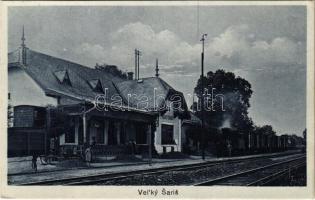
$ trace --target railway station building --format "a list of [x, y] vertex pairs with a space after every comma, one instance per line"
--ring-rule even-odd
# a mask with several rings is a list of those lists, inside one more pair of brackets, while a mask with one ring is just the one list
[[66, 154], [79, 154], [84, 145], [94, 145], [98, 153], [120, 154], [128, 151], [128, 144], [135, 146], [135, 151], [148, 151], [148, 148], [153, 148], [159, 153], [174, 151], [181, 152], [186, 141], [185, 132], [190, 124], [194, 123], [188, 110], [183, 94], [175, 89], [159, 77], [150, 77], [139, 79], [134, 79], [130, 72], [128, 78], [123, 78], [96, 68], [91, 68], [72, 62], [34, 51], [25, 46], [23, 39], [21, 47], [8, 54], [8, 103], [12, 107], [13, 121], [8, 130], [8, 146], [9, 154], [29, 153], [33, 150], [39, 149], [45, 151], [53, 150]]

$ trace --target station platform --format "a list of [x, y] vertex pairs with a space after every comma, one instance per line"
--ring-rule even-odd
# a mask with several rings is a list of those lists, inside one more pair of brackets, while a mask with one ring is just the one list
[[121, 161], [117, 160], [107, 160], [98, 159], [98, 162], [92, 163], [88, 166], [83, 162], [77, 159], [63, 161], [65, 163], [57, 163], [53, 165], [42, 165], [38, 160], [38, 171], [35, 173], [31, 167], [31, 157], [8, 158], [8, 183], [14, 185], [45, 180], [69, 178], [108, 173], [114, 173], [128, 171], [133, 171], [146, 169], [161, 168], [169, 166], [176, 166], [188, 164], [193, 164], [207, 162], [228, 161], [262, 157], [267, 156], [283, 156], [299, 152], [297, 151], [286, 151], [284, 152], [252, 155], [233, 157], [225, 157], [219, 158], [207, 156], [203, 161], [200, 156], [189, 156], [188, 158], [176, 159], [153, 159], [150, 165], [147, 160], [126, 161], [126, 160]]

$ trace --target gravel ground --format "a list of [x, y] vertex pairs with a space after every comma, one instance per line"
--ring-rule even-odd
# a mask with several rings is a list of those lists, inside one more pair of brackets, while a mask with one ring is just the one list
[[[140, 175], [133, 177], [119, 180], [111, 181], [106, 182], [99, 185], [191, 185], [195, 183], [204, 181], [228, 175], [242, 171], [251, 169], [281, 161], [280, 160], [274, 161], [271, 159], [260, 159], [254, 162], [250, 161], [242, 161], [235, 163], [226, 163], [200, 169], [193, 170], [189, 171], [172, 171], [164, 173], [157, 175]], [[287, 157], [282, 159], [288, 159]]]
[[156, 161], [150, 166], [146, 163], [124, 163], [126, 162], [121, 163], [117, 162], [111, 163], [96, 163], [98, 167], [93, 167], [81, 169], [75, 168], [77, 169], [70, 169], [59, 171], [51, 171], [40, 173], [32, 173], [17, 175], [8, 175], [8, 184], [18, 184], [32, 182], [47, 180], [67, 178], [84, 176], [101, 174], [108, 173], [116, 173], [118, 172], [129, 171], [147, 169], [158, 168], [173, 165], [191, 164], [196, 163], [205, 162], [201, 160], [180, 160], [172, 161], [166, 160], [162, 162], [160, 161]]
[[270, 183], [267, 185], [265, 186], [306, 186], [306, 182], [307, 178], [306, 173], [306, 166], [304, 166], [290, 173], [290, 175], [287, 175]]
[[[27, 173], [33, 173], [34, 171], [34, 169], [32, 169], [32, 157], [19, 157], [15, 158], [10, 158], [8, 161], [8, 174]], [[55, 165], [43, 165], [41, 164], [39, 158], [37, 161], [37, 166], [38, 172], [45, 171], [52, 171], [57, 170], [62, 168]]]
[[[199, 163], [205, 162], [199, 158], [194, 158], [178, 160], [170, 159], [153, 159], [152, 165], [150, 166], [146, 163], [140, 163], [132, 162], [130, 163], [114, 161], [112, 162], [108, 161], [106, 162], [92, 163], [92, 167], [88, 168], [79, 169], [73, 166], [68, 168], [66, 167], [62, 170], [57, 170], [52, 168], [50, 171], [39, 173], [30, 173], [15, 175], [8, 175], [8, 183], [13, 185], [31, 182], [47, 180], [67, 178], [86, 176], [92, 175], [121, 172], [132, 171], [157, 168], [169, 166]], [[23, 171], [23, 167], [30, 168], [30, 161], [27, 160], [27, 158], [22, 158], [16, 159], [17, 158], [9, 160], [8, 167], [16, 167], [18, 171]], [[206, 158], [206, 161], [233, 160], [239, 158], [246, 158], [264, 156], [262, 155], [253, 155], [249, 156], [227, 158]], [[154, 180], [153, 183], [159, 184], [161, 181], [164, 184], [169, 185], [174, 184], [173, 180], [164, 181], [163, 177]], [[179, 178], [175, 178], [182, 176], [187, 178], [187, 182], [191, 182], [189, 177], [184, 174], [188, 172], [184, 172], [178, 175], [174, 174], [169, 174], [169, 176], [174, 176], [174, 180]], [[284, 153], [274, 153], [268, 155], [280, 155]], [[191, 175], [192, 176], [202, 176], [202, 171], [201, 174]], [[20, 164], [16, 161], [22, 161], [23, 165]], [[147, 177], [142, 177], [142, 179], [147, 179]], [[138, 184], [140, 182], [134, 181]], [[221, 173], [225, 173], [223, 170]], [[222, 170], [224, 169], [217, 169]]]

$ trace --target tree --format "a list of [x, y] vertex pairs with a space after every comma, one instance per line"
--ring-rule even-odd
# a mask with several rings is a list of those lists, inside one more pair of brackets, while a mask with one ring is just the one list
[[[234, 128], [245, 132], [249, 131], [253, 129], [253, 123], [251, 119], [248, 115], [248, 109], [250, 106], [249, 100], [252, 94], [251, 84], [246, 80], [240, 77], [236, 77], [234, 73], [230, 72], [226, 72], [221, 69], [215, 72], [209, 71], [206, 77], [203, 77], [204, 81], [205, 91], [205, 107], [207, 108], [204, 114], [205, 118], [205, 122], [211, 127], [222, 128], [226, 123], [229, 128]], [[201, 78], [199, 78], [197, 85], [195, 88], [195, 92], [198, 98], [198, 103], [197, 107], [200, 106], [200, 101], [202, 94], [201, 82]], [[197, 109], [195, 104], [193, 106], [197, 116], [201, 117], [201, 109]]]
[[104, 64], [100, 65], [97, 63], [96, 62], [95, 69], [96, 69], [109, 73], [115, 76], [119, 77], [123, 79], [127, 79], [127, 74], [120, 70], [116, 65], [112, 65]]
[[270, 125], [265, 125], [261, 127], [257, 126], [255, 128], [256, 133], [258, 133], [268, 135], [274, 135], [277, 133], [272, 129], [274, 128]]
[[305, 144], [306, 145], [307, 131], [306, 127], [303, 132], [304, 145]]

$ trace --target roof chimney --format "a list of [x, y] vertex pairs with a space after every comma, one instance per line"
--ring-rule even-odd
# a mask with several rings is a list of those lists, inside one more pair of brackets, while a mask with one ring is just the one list
[[22, 61], [22, 64], [25, 65], [26, 65], [26, 50], [25, 39], [24, 28], [24, 24], [23, 26], [22, 32], [22, 36], [21, 41], [22, 39], [21, 48], [21, 57], [20, 61]]
[[158, 77], [159, 77], [159, 70], [158, 63], [158, 59], [156, 59], [156, 70], [155, 68], [156, 73], [155, 76]]
[[140, 56], [142, 55], [140, 50], [136, 49], [135, 50], [135, 79], [138, 80], [140, 76], [139, 75], [140, 71], [139, 73], [139, 70]]
[[127, 72], [127, 79], [129, 80], [133, 80], [133, 74], [135, 73], [131, 72]]

